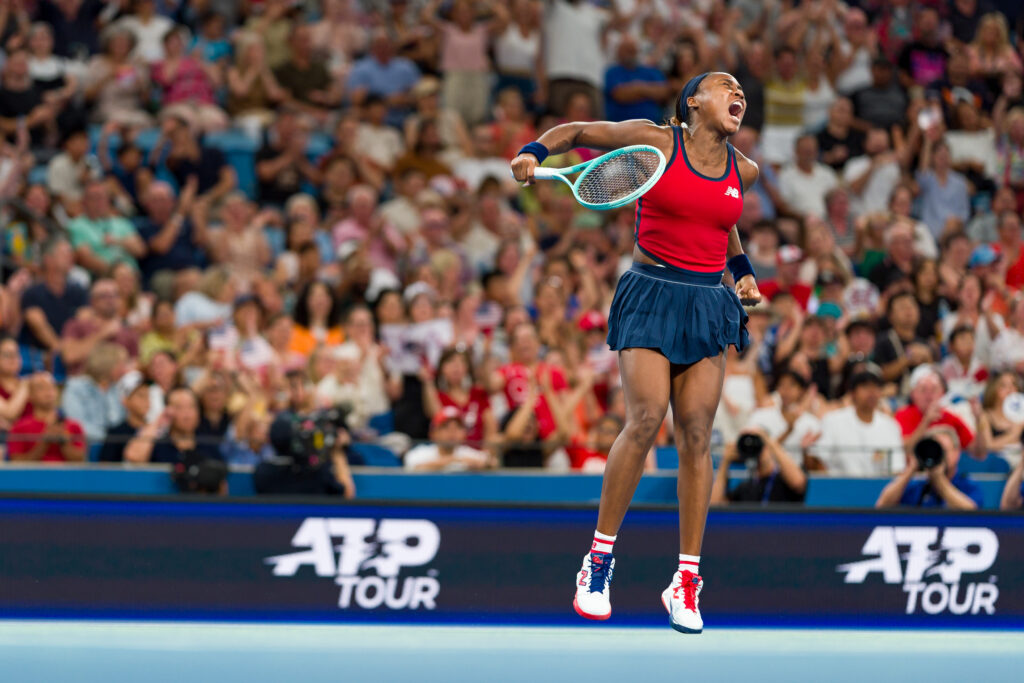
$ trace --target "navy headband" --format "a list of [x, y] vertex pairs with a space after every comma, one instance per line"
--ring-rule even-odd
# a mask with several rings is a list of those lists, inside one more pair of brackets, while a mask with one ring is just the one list
[[695, 96], [700, 84], [711, 72], [706, 72], [692, 78], [687, 82], [682, 91], [676, 106], [676, 111], [680, 124], [685, 124], [688, 116], [688, 107], [687, 100], [691, 97]]

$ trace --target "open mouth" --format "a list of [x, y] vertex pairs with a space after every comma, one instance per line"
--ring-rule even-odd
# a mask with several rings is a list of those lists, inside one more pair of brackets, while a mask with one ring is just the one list
[[742, 113], [744, 109], [744, 104], [740, 101], [735, 101], [731, 103], [728, 110], [730, 115], [738, 118]]

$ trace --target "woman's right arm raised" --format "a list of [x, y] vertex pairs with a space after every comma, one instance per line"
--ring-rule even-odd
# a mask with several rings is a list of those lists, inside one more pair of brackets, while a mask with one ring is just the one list
[[[576, 147], [587, 147], [605, 150], [611, 150], [631, 145], [649, 145], [659, 148], [667, 158], [671, 156], [674, 143], [674, 135], [671, 128], [657, 125], [645, 118], [620, 122], [572, 122], [553, 127], [544, 133], [537, 141], [547, 149], [549, 154], [562, 154]], [[511, 165], [516, 180], [529, 183], [533, 181], [533, 171], [540, 163], [533, 153], [521, 153], [512, 160]]]

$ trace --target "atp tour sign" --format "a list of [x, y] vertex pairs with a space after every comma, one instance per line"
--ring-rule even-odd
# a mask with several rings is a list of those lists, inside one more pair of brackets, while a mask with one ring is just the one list
[[[211, 619], [413, 623], [582, 624], [571, 607], [576, 573], [589, 544], [596, 514], [595, 508], [528, 508], [440, 505], [294, 504], [252, 499], [54, 499], [0, 497], [0, 617], [38, 618]], [[1016, 515], [789, 510], [776, 512], [761, 508], [712, 510], [703, 547], [701, 605], [707, 629], [728, 626], [814, 626], [1004, 628], [1024, 625], [1024, 518]], [[666, 625], [659, 596], [676, 569], [678, 512], [672, 508], [631, 510], [617, 542], [611, 625]]]
[[307, 565], [313, 568], [317, 576], [333, 578], [340, 589], [338, 608], [345, 609], [353, 606], [363, 609], [375, 609], [383, 606], [389, 610], [412, 609], [435, 610], [440, 584], [434, 576], [399, 576], [408, 568], [419, 568], [434, 559], [440, 545], [440, 531], [432, 521], [422, 519], [309, 518], [303, 521], [290, 544], [302, 551], [266, 558], [265, 562], [273, 566], [273, 576], [294, 577], [302, 566]]
[[900, 584], [907, 595], [906, 614], [922, 613], [933, 615], [945, 613], [956, 615], [994, 615], [999, 594], [995, 576], [985, 575], [993, 566], [998, 556], [999, 540], [995, 532], [985, 527], [951, 527], [944, 529], [920, 526], [881, 526], [874, 529], [864, 545], [862, 554], [871, 558], [838, 566], [838, 571], [845, 574], [845, 584], [864, 584], [870, 574], [877, 572], [886, 584]]

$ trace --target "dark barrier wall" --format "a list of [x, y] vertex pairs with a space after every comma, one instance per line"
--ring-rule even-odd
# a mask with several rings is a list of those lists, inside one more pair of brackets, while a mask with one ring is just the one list
[[[596, 520], [594, 509], [339, 505], [153, 500], [49, 500], [0, 498], [0, 616], [498, 623], [581, 623], [571, 609], [574, 577]], [[762, 511], [712, 511], [701, 565], [706, 582], [702, 605], [708, 627], [731, 625], [953, 626], [977, 628], [1024, 627], [1024, 525], [1021, 516], [784, 511]], [[631, 510], [617, 545], [612, 624], [664, 624], [666, 619], [659, 597], [675, 569], [677, 545], [675, 510]]]

